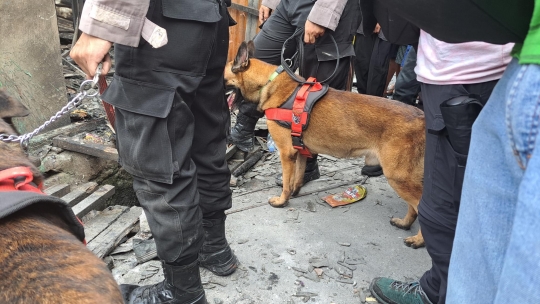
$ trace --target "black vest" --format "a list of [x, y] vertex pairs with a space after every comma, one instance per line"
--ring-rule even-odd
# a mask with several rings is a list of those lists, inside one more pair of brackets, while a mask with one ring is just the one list
[[14, 213], [30, 206], [38, 204], [43, 204], [47, 205], [57, 213], [70, 228], [69, 232], [76, 236], [82, 243], [85, 237], [84, 228], [77, 218], [68, 204], [59, 198], [27, 191], [2, 191], [0, 194], [0, 221], [5, 218]]

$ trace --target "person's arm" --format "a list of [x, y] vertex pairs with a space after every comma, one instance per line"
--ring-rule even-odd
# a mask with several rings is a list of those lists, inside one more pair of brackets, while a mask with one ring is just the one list
[[314, 43], [316, 39], [323, 35], [326, 29], [334, 30], [336, 29], [346, 4], [348, 0], [317, 0], [308, 16], [305, 26], [304, 43]]
[[276, 9], [276, 8], [279, 4], [281, 0], [263, 0], [259, 9], [259, 21], [261, 24], [265, 22], [269, 17], [272, 11]]
[[94, 76], [98, 63], [103, 62], [103, 73], [107, 73], [111, 66], [111, 61], [108, 53], [113, 43], [117, 43], [134, 47], [138, 46], [141, 36], [151, 44], [155, 48], [163, 46], [167, 43], [167, 34], [165, 30], [146, 19], [150, 0], [87, 0], [83, 9], [79, 28], [83, 33], [69, 54], [86, 74], [89, 79]]
[[271, 10], [275, 10], [281, 1], [282, 0], [262, 0], [262, 1], [261, 5], [271, 9]]

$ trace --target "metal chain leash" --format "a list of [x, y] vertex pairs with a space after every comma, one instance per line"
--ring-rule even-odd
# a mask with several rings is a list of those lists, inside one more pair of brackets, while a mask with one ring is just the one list
[[[102, 64], [100, 63], [97, 68], [94, 78], [91, 80], [86, 80], [81, 83], [78, 94], [61, 109], [54, 115], [40, 126], [34, 130], [32, 132], [20, 135], [14, 135], [0, 134], [0, 141], [7, 142], [20, 142], [21, 147], [26, 150], [30, 139], [39, 133], [50, 124], [68, 112], [82, 103], [82, 101], [88, 97], [96, 97], [99, 93], [99, 88], [98, 81], [101, 74]], [[95, 89], [95, 93], [89, 94], [91, 89]]]

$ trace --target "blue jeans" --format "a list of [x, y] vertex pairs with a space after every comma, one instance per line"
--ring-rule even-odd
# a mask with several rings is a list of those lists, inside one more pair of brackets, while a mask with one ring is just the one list
[[457, 227], [450, 264], [447, 297], [447, 303], [491, 303], [540, 303], [540, 142], [537, 138], [539, 127], [540, 101], [540, 65], [519, 65], [515, 58], [510, 64], [495, 88], [490, 99], [473, 126], [471, 145], [466, 169]]

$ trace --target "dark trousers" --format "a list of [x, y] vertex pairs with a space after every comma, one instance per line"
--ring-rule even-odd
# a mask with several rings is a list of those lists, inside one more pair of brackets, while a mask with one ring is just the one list
[[355, 43], [355, 50], [356, 56], [354, 66], [358, 93], [382, 97], [386, 88], [385, 88], [392, 48], [392, 44], [379, 38], [377, 34], [372, 34], [365, 36], [357, 33]]
[[419, 221], [427, 250], [432, 260], [432, 268], [425, 273], [420, 280], [420, 285], [433, 303], [445, 303], [449, 262], [454, 238], [459, 206], [455, 206], [454, 202], [460, 198], [465, 169], [466, 155], [462, 155], [455, 152], [449, 142], [444, 132], [444, 123], [440, 109], [440, 104], [448, 99], [459, 96], [474, 94], [479, 95], [479, 100], [482, 104], [486, 103], [497, 81], [492, 81], [484, 83], [461, 85], [441, 85], [421, 84], [424, 101], [424, 109], [426, 124], [426, 142], [424, 166], [424, 185], [422, 197], [419, 206]]
[[[301, 73], [306, 78], [312, 76], [321, 81], [329, 77], [335, 69], [337, 61], [324, 55], [324, 53], [336, 54], [335, 47], [329, 35], [333, 35], [339, 47], [340, 59], [339, 67], [334, 76], [328, 83], [331, 87], [342, 90], [350, 90], [352, 78], [354, 51], [352, 44], [354, 34], [359, 24], [359, 6], [358, 1], [349, 0], [345, 8], [335, 31], [326, 30], [325, 35], [317, 39], [315, 45], [305, 45]], [[276, 65], [281, 65], [281, 53], [284, 42], [300, 27], [304, 27], [308, 16], [314, 4], [313, 0], [282, 0], [270, 17], [263, 25], [262, 29], [254, 39], [255, 51], [255, 58]], [[241, 102], [239, 109], [240, 113], [253, 117], [261, 117], [265, 115], [258, 111], [256, 104]], [[290, 58], [296, 51], [296, 41], [289, 44], [283, 58]]]
[[214, 24], [163, 17], [161, 0], [152, 1], [147, 17], [155, 23], [166, 29], [168, 34], [168, 44], [155, 50], [142, 39], [138, 48], [115, 45], [116, 71], [114, 79], [103, 97], [116, 107], [117, 146], [122, 167], [134, 176], [134, 187], [137, 197], [147, 216], [157, 246], [158, 256], [167, 262], [180, 264], [195, 260], [203, 241], [202, 217], [213, 217], [231, 207], [230, 174], [225, 158], [226, 134], [230, 121], [229, 112], [224, 96], [223, 73], [228, 51], [228, 20], [225, 6], [221, 6], [222, 19]]
[[410, 105], [414, 105], [419, 92], [420, 92], [420, 84], [417, 80], [417, 76], [414, 70], [416, 65], [416, 60], [417, 56], [414, 48], [411, 48], [407, 54], [405, 60], [405, 62], [396, 80], [395, 86], [395, 90], [393, 95], [393, 99], [397, 100]]

